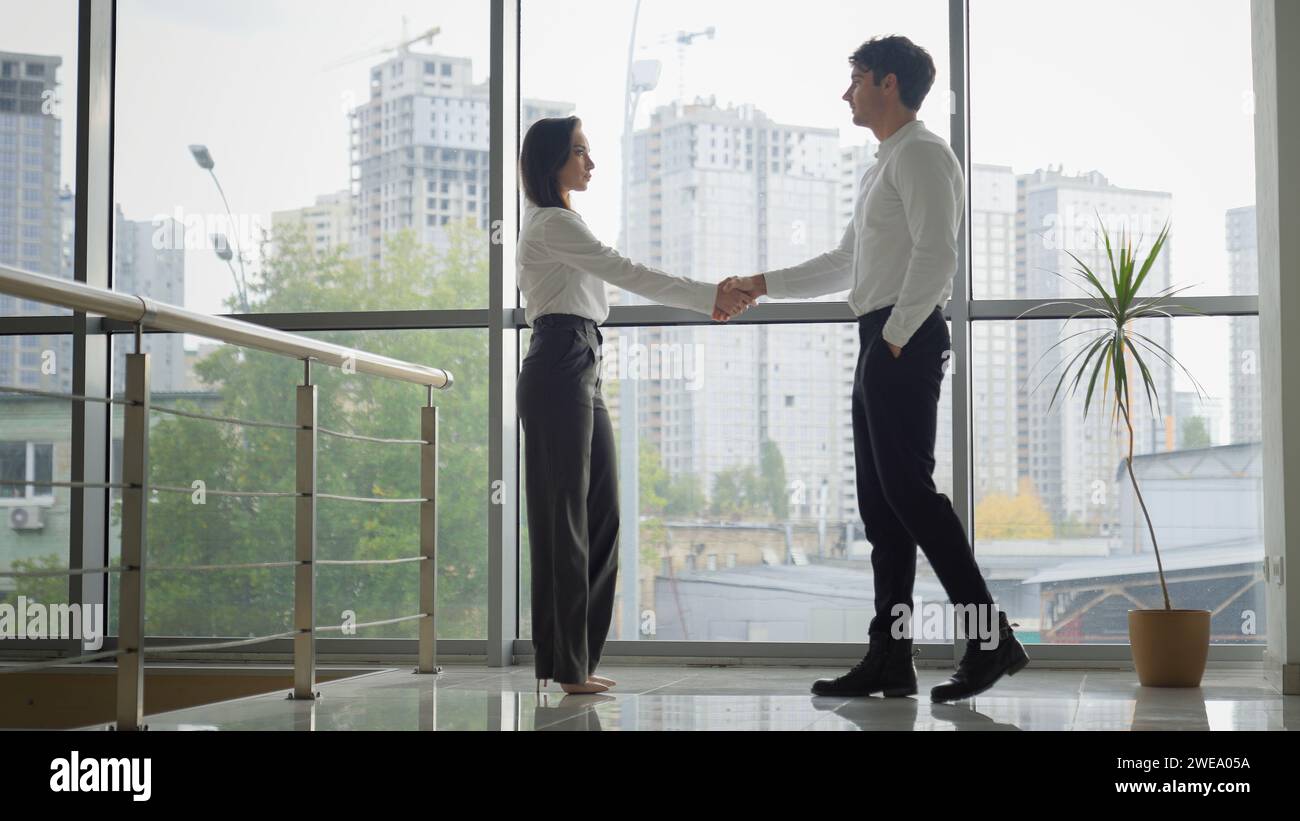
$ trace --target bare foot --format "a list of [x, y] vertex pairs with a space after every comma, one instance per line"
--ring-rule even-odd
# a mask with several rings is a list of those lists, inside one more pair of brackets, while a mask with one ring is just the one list
[[588, 677], [588, 682], [593, 682], [605, 685], [607, 687], [613, 687], [618, 683], [610, 678], [594, 674], [590, 674]]
[[575, 684], [561, 683], [560, 685], [563, 691], [568, 694], [594, 694], [603, 692], [609, 689], [606, 685], [590, 680], [582, 684]]

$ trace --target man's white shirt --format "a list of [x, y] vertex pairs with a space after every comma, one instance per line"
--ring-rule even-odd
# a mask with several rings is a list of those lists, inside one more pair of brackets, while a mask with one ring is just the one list
[[853, 215], [838, 248], [800, 264], [766, 273], [767, 293], [772, 298], [811, 297], [849, 289], [848, 304], [857, 316], [894, 304], [881, 335], [893, 345], [903, 347], [936, 306], [942, 307], [951, 295], [958, 259], [957, 237], [964, 206], [965, 185], [960, 165], [948, 144], [924, 127], [923, 121], [913, 119], [884, 140], [876, 153], [877, 161], [860, 180]]
[[604, 283], [610, 283], [660, 304], [692, 310], [711, 316], [715, 304], [717, 286], [670, 274], [629, 260], [597, 239], [576, 212], [561, 207], [539, 207], [528, 201], [521, 222], [517, 255], [518, 286], [525, 301], [525, 318], [530, 327], [537, 316], [555, 313], [579, 315], [601, 323], [608, 317], [609, 310]]

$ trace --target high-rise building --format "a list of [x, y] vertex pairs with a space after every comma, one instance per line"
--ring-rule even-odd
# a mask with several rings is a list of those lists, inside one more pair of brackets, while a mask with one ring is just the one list
[[[71, 256], [67, 253], [65, 215], [69, 215], [70, 198], [60, 194], [62, 124], [53, 105], [59, 85], [58, 71], [63, 59], [58, 56], [0, 52], [0, 264], [51, 276], [72, 277]], [[0, 384], [64, 391], [71, 390], [72, 364], [72, 336], [0, 336]], [[60, 308], [0, 294], [0, 316], [25, 316], [67, 313]]]
[[[479, 226], [487, 226], [489, 209], [490, 104], [488, 82], [473, 83], [471, 58], [418, 53], [405, 48], [370, 70], [370, 99], [350, 112], [352, 182], [352, 254], [376, 263], [382, 261], [386, 236], [404, 229], [413, 231], [421, 244], [445, 249], [447, 224], [468, 220]], [[572, 103], [525, 100], [521, 107], [521, 130], [543, 117], [569, 115], [573, 109]]]
[[[0, 264], [54, 277], [73, 278], [72, 238], [73, 200], [70, 190], [60, 186], [62, 124], [56, 112], [61, 57], [0, 51]], [[0, 486], [4, 523], [0, 525], [0, 567], [11, 568], [13, 561], [68, 548], [66, 505], [69, 491], [38, 483], [67, 476], [69, 468], [68, 413], [65, 402], [29, 395], [0, 392], [0, 477], [8, 481], [36, 480], [33, 484]], [[0, 336], [0, 385], [67, 393], [72, 391], [73, 353], [71, 334]], [[0, 321], [7, 317], [64, 314], [68, 311], [48, 304], [0, 294]], [[16, 580], [0, 579], [0, 600], [19, 588]], [[24, 525], [15, 525], [15, 516], [23, 517]]]
[[[159, 302], [180, 306], [185, 304], [184, 290], [185, 250], [169, 239], [182, 233], [184, 227], [172, 218], [162, 217], [154, 221], [127, 220], [119, 203], [115, 209], [113, 288], [118, 292], [145, 295]], [[143, 352], [150, 354], [150, 371], [151, 389], [158, 393], [182, 390], [187, 382], [183, 334], [153, 333], [142, 335]], [[120, 337], [114, 348], [113, 391], [118, 395], [125, 392], [125, 354], [135, 352], [129, 337]]]
[[61, 57], [0, 52], [0, 261], [26, 270], [57, 276], [63, 271], [61, 236], [62, 229], [60, 201], [61, 122], [55, 115], [51, 102], [58, 89], [57, 71], [62, 62]]
[[[1056, 345], [1070, 333], [1106, 328], [1097, 320], [1073, 319], [1062, 334], [1060, 321], [1026, 319], [1015, 323], [1017, 361], [1023, 365], [1017, 397], [1017, 431], [1020, 472], [1028, 476], [1055, 523], [1071, 524], [1097, 535], [1107, 533], [1117, 514], [1116, 470], [1128, 453], [1127, 429], [1122, 415], [1114, 422], [1113, 378], [1102, 395], [1101, 378], [1085, 421], [1082, 407], [1087, 385], [1072, 399], [1065, 384], [1050, 413], [1047, 408], [1060, 373], [1085, 336]], [[1171, 193], [1121, 188], [1110, 183], [1099, 171], [1067, 176], [1058, 167], [1017, 177], [1016, 208], [1016, 296], [1024, 298], [1079, 298], [1086, 292], [1066, 284], [1076, 264], [1066, 251], [1072, 252], [1094, 271], [1110, 271], [1094, 214], [1100, 214], [1115, 242], [1120, 228], [1127, 227], [1142, 255], [1171, 214]], [[1174, 449], [1174, 373], [1159, 357], [1139, 347], [1159, 394], [1163, 419], [1153, 419], [1135, 362], [1130, 361], [1135, 380], [1131, 396], [1135, 455]], [[1167, 245], [1142, 285], [1141, 293], [1154, 295], [1171, 284], [1171, 248]], [[1172, 352], [1172, 322], [1144, 320], [1134, 328]]]
[[[730, 274], [754, 273], [795, 264], [834, 246], [843, 231], [836, 205], [840, 162], [837, 131], [776, 123], [751, 106], [719, 108], [713, 100], [656, 108], [648, 127], [634, 133], [629, 184], [628, 256], [669, 272], [715, 283]], [[693, 327], [641, 329], [639, 344], [665, 345], [701, 364], [693, 384], [679, 379], [641, 381], [639, 417], [643, 437], [659, 447], [664, 466], [671, 475], [694, 475], [707, 496], [718, 474], [737, 468], [757, 468], [764, 441], [775, 442], [783, 458], [792, 519], [843, 521], [841, 426], [835, 411], [844, 387], [839, 352], [840, 328], [821, 325], [710, 328]]]
[[[1015, 497], [1019, 490], [1017, 456], [1017, 365], [1016, 332], [1009, 322], [976, 322], [971, 325], [971, 393], [974, 418], [971, 427], [974, 464], [974, 504], [990, 493]], [[1016, 297], [1016, 178], [1011, 167], [975, 164], [971, 174], [971, 221], [969, 227], [973, 297], [984, 299], [1008, 299]], [[946, 421], [951, 421], [952, 406], [951, 401], [940, 403]]]
[[[1261, 399], [1259, 325], [1258, 317], [1233, 317], [1229, 319], [1231, 333], [1229, 371], [1231, 443], [1262, 442], [1262, 412]], [[1228, 255], [1230, 294], [1257, 294], [1259, 286], [1255, 205], [1228, 210], [1226, 214], [1226, 243]]]
[[61, 257], [60, 276], [72, 280], [75, 276], [75, 195], [71, 188], [65, 184], [60, 192], [59, 198], [60, 204], [60, 227]]
[[307, 243], [315, 255], [325, 255], [352, 242], [352, 196], [349, 189], [317, 196], [314, 206], [272, 212], [272, 237], [278, 241], [286, 231], [298, 229], [302, 230]]

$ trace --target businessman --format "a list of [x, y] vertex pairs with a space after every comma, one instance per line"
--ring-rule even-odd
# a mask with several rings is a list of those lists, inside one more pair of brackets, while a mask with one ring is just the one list
[[929, 53], [903, 36], [870, 39], [850, 56], [851, 81], [842, 98], [850, 105], [854, 125], [871, 129], [880, 144], [875, 163], [860, 180], [853, 214], [839, 247], [796, 266], [747, 277], [730, 277], [724, 285], [759, 296], [807, 298], [850, 288], [848, 302], [858, 319], [860, 345], [851, 400], [858, 504], [872, 552], [876, 612], [868, 628], [869, 652], [851, 671], [837, 678], [816, 680], [811, 692], [829, 696], [906, 696], [918, 692], [910, 628], [918, 542], [963, 621], [966, 650], [953, 676], [931, 690], [931, 701], [943, 702], [966, 698], [989, 689], [1003, 674], [1014, 674], [1027, 664], [1028, 656], [990, 594], [951, 502], [933, 483], [937, 409], [951, 339], [941, 309], [949, 297], [958, 262], [957, 239], [966, 190], [961, 168], [951, 148], [917, 119], [917, 112], [935, 80], [935, 68]]

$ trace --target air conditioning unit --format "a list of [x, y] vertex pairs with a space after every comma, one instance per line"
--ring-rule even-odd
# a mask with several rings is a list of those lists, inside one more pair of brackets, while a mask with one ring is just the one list
[[16, 530], [41, 530], [44, 526], [41, 507], [35, 506], [18, 506], [9, 509], [8, 518], [10, 528]]

